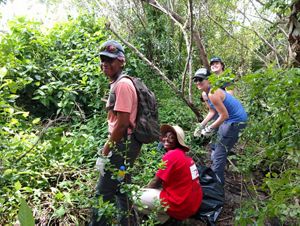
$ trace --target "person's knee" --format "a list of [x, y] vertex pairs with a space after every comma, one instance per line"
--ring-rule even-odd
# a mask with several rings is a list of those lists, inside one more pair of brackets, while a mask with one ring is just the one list
[[148, 188], [144, 189], [143, 188], [140, 198], [140, 202], [141, 200], [142, 204], [146, 205], [150, 208], [153, 208], [155, 205], [155, 203], [159, 202], [159, 197], [161, 190], [157, 189], [153, 189]]
[[213, 161], [217, 161], [218, 162], [222, 161], [226, 161], [227, 156], [227, 152], [225, 147], [221, 145], [218, 145], [216, 149], [212, 152], [212, 157]]

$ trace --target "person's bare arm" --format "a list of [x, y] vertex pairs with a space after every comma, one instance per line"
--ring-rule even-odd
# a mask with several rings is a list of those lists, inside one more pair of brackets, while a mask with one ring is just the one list
[[111, 134], [109, 139], [106, 143], [102, 151], [103, 156], [107, 156], [110, 151], [110, 146], [114, 145], [115, 143], [120, 141], [124, 136], [127, 132], [127, 130], [129, 127], [130, 123], [129, 119], [130, 113], [124, 112], [117, 112], [117, 118], [116, 125]]
[[159, 177], [155, 176], [148, 184], [146, 187], [149, 188], [160, 188], [162, 185], [162, 181]]
[[220, 89], [217, 89], [213, 94], [211, 93], [209, 94], [209, 98], [219, 115], [219, 116], [217, 119], [210, 127], [214, 129], [218, 128], [225, 120], [229, 118], [228, 112], [224, 104], [223, 103], [225, 96], [224, 92]]

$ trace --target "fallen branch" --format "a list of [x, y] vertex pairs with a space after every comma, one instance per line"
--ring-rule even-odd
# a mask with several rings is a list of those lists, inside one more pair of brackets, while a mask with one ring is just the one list
[[232, 216], [227, 216], [229, 217], [225, 217], [218, 220], [217, 222], [222, 222], [230, 219], [234, 219], [233, 218]]

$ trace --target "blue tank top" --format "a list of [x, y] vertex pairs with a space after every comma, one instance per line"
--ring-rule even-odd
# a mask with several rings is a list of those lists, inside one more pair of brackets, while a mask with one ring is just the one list
[[[223, 102], [224, 105], [228, 112], [229, 118], [224, 122], [227, 123], [246, 122], [248, 118], [247, 114], [239, 100], [238, 100], [231, 95], [225, 91], [223, 91], [225, 94], [225, 98]], [[216, 110], [214, 106], [208, 98], [208, 102], [211, 108], [215, 110], [216, 112]]]

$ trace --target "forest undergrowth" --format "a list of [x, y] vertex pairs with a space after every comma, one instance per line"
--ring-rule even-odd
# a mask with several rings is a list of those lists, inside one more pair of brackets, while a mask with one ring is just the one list
[[[24, 220], [40, 225], [84, 225], [88, 222], [98, 175], [95, 169], [96, 153], [98, 148], [103, 146], [106, 141], [107, 135], [105, 103], [100, 99], [108, 94], [107, 79], [100, 73], [97, 53], [98, 45], [110, 36], [104, 28], [104, 21], [86, 15], [66, 23], [57, 25], [46, 34], [41, 31], [40, 24], [21, 18], [11, 23], [11, 32], [2, 36], [0, 44], [0, 166], [0, 225], [13, 225]], [[275, 222], [279, 225], [297, 225], [300, 221], [300, 154], [299, 150], [300, 116], [299, 95], [300, 73], [299, 68], [281, 69], [272, 66], [243, 75], [235, 84], [238, 96], [244, 105], [249, 115], [249, 122], [240, 139], [235, 155], [230, 156], [226, 176], [226, 201], [223, 212], [219, 218], [218, 225], [263, 225]], [[140, 76], [156, 94], [158, 100], [160, 123], [178, 124], [185, 130], [187, 143], [191, 146], [191, 156], [200, 164], [209, 164], [208, 149], [191, 136], [198, 122], [194, 114], [181, 99], [177, 97], [159, 76], [152, 76], [153, 72], [131, 52], [128, 52], [127, 72], [134, 76]], [[131, 194], [149, 182], [158, 167], [162, 153], [156, 149], [157, 143], [144, 145], [138, 160], [132, 170], [134, 184], [124, 187], [124, 192]], [[101, 208], [102, 213], [112, 217], [116, 212], [115, 207], [103, 202]], [[205, 114], [205, 108], [197, 97], [194, 103], [199, 106], [201, 114]], [[155, 213], [149, 217], [148, 225], [153, 225], [155, 221]], [[186, 222], [191, 226], [191, 220]]]

